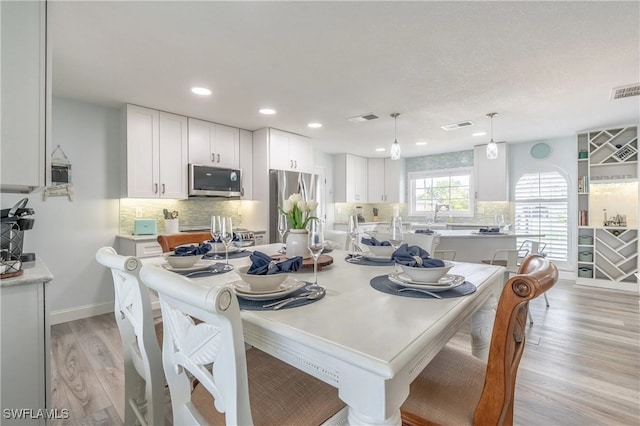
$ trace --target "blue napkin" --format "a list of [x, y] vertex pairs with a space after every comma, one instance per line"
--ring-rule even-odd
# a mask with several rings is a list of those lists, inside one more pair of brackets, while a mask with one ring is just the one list
[[382, 242], [373, 237], [369, 238], [362, 238], [361, 241], [363, 244], [371, 246], [391, 246], [391, 245], [389, 241], [382, 241]]
[[212, 249], [211, 245], [206, 243], [202, 243], [197, 246], [196, 245], [177, 247], [174, 252], [174, 256], [185, 256], [204, 255]]
[[431, 230], [419, 229], [415, 231], [415, 233], [420, 234], [426, 234], [430, 235], [435, 234], [435, 231]]
[[479, 231], [481, 233], [496, 233], [500, 232], [500, 228], [498, 227], [493, 227], [489, 228], [480, 228]]
[[400, 246], [392, 255], [391, 259], [398, 264], [414, 267], [441, 267], [445, 266], [443, 260], [431, 258], [427, 251], [418, 246], [413, 246], [409, 247], [406, 243]]
[[250, 256], [252, 264], [247, 273], [249, 274], [262, 275], [266, 275], [289, 272], [295, 272], [302, 266], [303, 260], [302, 256], [298, 256], [278, 262], [265, 253], [257, 251], [255, 251]]

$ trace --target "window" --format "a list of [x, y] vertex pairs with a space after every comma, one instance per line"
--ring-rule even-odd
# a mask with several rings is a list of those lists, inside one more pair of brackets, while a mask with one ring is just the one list
[[[525, 174], [517, 181], [515, 191], [515, 233], [533, 233], [546, 235], [540, 240], [546, 243], [546, 247], [544, 251], [548, 258], [558, 261], [567, 261], [568, 257], [568, 187], [566, 179], [559, 172], [545, 172], [539, 173]], [[519, 246], [526, 238], [522, 238], [517, 241]]]
[[473, 212], [472, 168], [449, 169], [419, 172], [414, 172], [409, 174], [411, 192], [410, 197], [410, 215], [420, 215], [435, 211], [446, 212], [454, 216], [472, 216]]

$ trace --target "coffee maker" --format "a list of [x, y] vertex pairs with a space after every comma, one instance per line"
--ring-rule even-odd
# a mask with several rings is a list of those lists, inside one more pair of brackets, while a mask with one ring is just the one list
[[0, 238], [0, 275], [4, 277], [20, 275], [22, 272], [22, 265], [24, 262], [35, 261], [35, 253], [23, 253], [24, 231], [32, 229], [35, 221], [32, 216], [34, 215], [34, 210], [25, 206], [28, 202], [28, 198], [24, 198], [10, 208], [0, 210], [0, 223], [1, 227]]

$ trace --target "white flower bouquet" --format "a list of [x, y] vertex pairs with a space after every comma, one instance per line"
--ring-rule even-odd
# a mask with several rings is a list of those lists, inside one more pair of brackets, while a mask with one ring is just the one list
[[278, 207], [281, 212], [286, 215], [291, 228], [292, 229], [305, 229], [309, 221], [318, 218], [312, 215], [312, 212], [318, 207], [318, 202], [314, 200], [304, 201], [300, 193], [293, 193], [288, 199], [284, 201], [282, 207]]

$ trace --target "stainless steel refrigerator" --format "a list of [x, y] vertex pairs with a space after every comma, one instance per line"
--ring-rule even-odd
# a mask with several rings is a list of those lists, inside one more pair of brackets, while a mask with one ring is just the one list
[[[283, 203], [291, 194], [300, 193], [305, 201], [314, 200], [318, 202], [320, 211], [324, 201], [320, 199], [321, 194], [319, 190], [319, 179], [318, 175], [313, 174], [279, 170], [270, 170], [269, 175], [269, 225], [270, 233], [269, 240], [272, 242], [279, 242], [280, 238], [277, 227], [279, 210], [278, 207], [282, 207]], [[319, 210], [317, 213], [322, 214]]]

